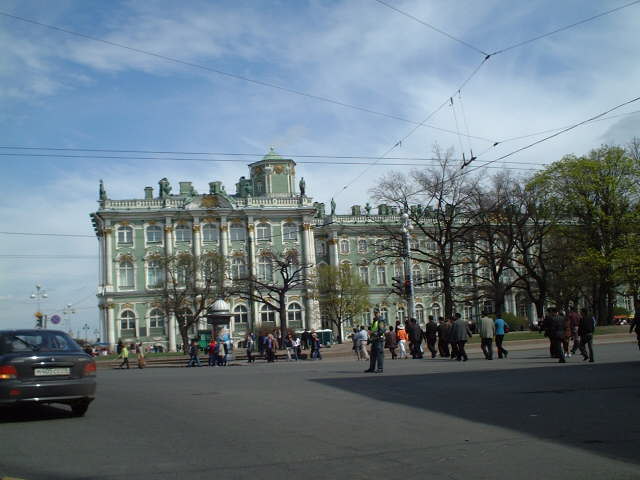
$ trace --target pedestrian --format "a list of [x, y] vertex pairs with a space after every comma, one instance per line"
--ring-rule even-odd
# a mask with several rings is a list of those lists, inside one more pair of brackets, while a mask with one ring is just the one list
[[360, 359], [369, 360], [369, 355], [367, 350], [368, 338], [369, 338], [368, 333], [365, 327], [361, 325], [358, 335], [358, 347], [360, 354]]
[[352, 343], [352, 349], [355, 355], [357, 360], [360, 360], [360, 352], [358, 346], [358, 329], [353, 327], [353, 331], [351, 335]]
[[224, 354], [224, 366], [230, 365], [229, 364], [232, 360], [233, 362], [233, 343], [231, 339], [226, 339], [223, 344]]
[[119, 358], [122, 358], [122, 361], [119, 367], [121, 370], [125, 364], [127, 369], [129, 369], [130, 368], [129, 363], [128, 356], [129, 358], [129, 351], [128, 347], [123, 342], [121, 345], [119, 341], [120, 351]]
[[493, 360], [493, 350], [492, 346], [493, 340], [496, 334], [496, 330], [494, 322], [488, 315], [486, 311], [483, 311], [480, 320], [480, 329], [481, 347], [484, 355], [487, 360]]
[[247, 363], [251, 363], [255, 362], [255, 358], [253, 356], [253, 352], [255, 341], [254, 335], [252, 332], [248, 332], [245, 338], [245, 345], [247, 357]]
[[320, 351], [321, 347], [321, 343], [316, 333], [314, 331], [311, 335], [310, 343], [311, 351], [311, 359], [314, 360], [312, 359], [322, 360], [322, 357]]
[[222, 337], [219, 337], [216, 343], [216, 350], [215, 348], [216, 356], [216, 362], [217, 366], [224, 366], [226, 365], [225, 360], [225, 356], [224, 341]]
[[211, 367], [216, 365], [216, 342], [212, 335], [212, 337], [207, 347], [208, 349], [208, 366]]
[[433, 315], [429, 315], [427, 324], [425, 326], [424, 335], [427, 345], [427, 347], [431, 354], [431, 358], [435, 358], [437, 354], [436, 345], [437, 342], [438, 326], [435, 321]]
[[276, 345], [276, 341], [274, 335], [270, 333], [266, 336], [265, 347], [265, 352], [267, 359], [267, 363], [271, 363], [275, 362], [276, 356], [275, 357]]
[[377, 321], [374, 326], [377, 328], [372, 329], [369, 341], [371, 348], [370, 364], [369, 369], [365, 370], [364, 373], [383, 373], [384, 354], [385, 334], [383, 324], [381, 321]]
[[185, 366], [190, 367], [200, 367], [202, 366], [199, 359], [199, 353], [198, 342], [194, 338], [190, 344], [188, 353], [190, 358], [188, 364]]
[[396, 351], [397, 346], [396, 335], [394, 331], [394, 327], [389, 325], [389, 329], [385, 335], [385, 346], [390, 350], [392, 360], [395, 360], [397, 357]]
[[407, 330], [409, 337], [410, 342], [411, 354], [413, 359], [419, 359], [423, 358], [422, 349], [422, 345], [423, 333], [419, 325], [416, 321], [415, 318], [411, 318], [408, 323]]
[[495, 337], [497, 350], [499, 359], [507, 358], [509, 352], [503, 347], [504, 335], [509, 332], [510, 327], [504, 319], [502, 319], [499, 311], [496, 315], [495, 324]]
[[117, 355], [120, 355], [124, 344], [122, 340], [123, 339], [119, 339], [117, 344], [116, 347], [116, 351]]
[[449, 347], [447, 337], [448, 339], [448, 333], [449, 325], [441, 315], [438, 319], [438, 348], [440, 357], [446, 358], [450, 357]]
[[560, 313], [557, 308], [553, 307], [551, 310], [551, 316], [549, 324], [549, 336], [551, 340], [553, 354], [559, 359], [559, 363], [566, 363], [562, 348], [562, 343], [565, 337], [565, 318]]
[[449, 346], [451, 350], [451, 354], [450, 356], [451, 360], [458, 360], [458, 343], [456, 339], [455, 340], [454, 329], [455, 317], [450, 317], [448, 321], [449, 326], [448, 331], [447, 341]]
[[293, 346], [297, 360], [301, 358], [301, 341], [299, 337], [295, 336], [293, 339]]
[[[583, 357], [583, 360], [589, 360], [590, 364], [594, 362], [593, 344], [593, 335], [595, 328], [594, 319], [587, 314], [586, 310], [584, 310], [580, 318], [580, 322], [578, 332], [580, 343], [579, 347]], [[588, 355], [587, 353], [587, 349], [584, 347], [588, 347]]]
[[396, 333], [396, 338], [399, 349], [399, 355], [400, 359], [408, 359], [407, 350], [408, 335], [404, 325], [401, 324], [397, 326]]
[[453, 324], [450, 337], [452, 344], [456, 343], [456, 360], [461, 361], [467, 361], [468, 357], [465, 348], [465, 344], [472, 335], [469, 326], [465, 320], [461, 317], [460, 313], [455, 313], [455, 321]]
[[294, 348], [293, 339], [291, 334], [288, 334], [285, 339], [284, 342], [284, 346], [286, 350], [287, 356], [287, 360], [291, 362], [293, 358], [296, 361], [298, 361], [297, 351]]
[[571, 356], [570, 348], [569, 347], [570, 341], [573, 335], [571, 322], [568, 314], [563, 316], [565, 323], [565, 327], [564, 336], [562, 340], [562, 344], [563, 352], [565, 358], [570, 358]]
[[577, 311], [575, 306], [572, 306], [567, 316], [567, 320], [570, 322], [571, 336], [573, 342], [570, 353], [573, 356], [579, 348], [581, 344], [579, 334], [579, 329], [581, 322], [581, 315]]
[[266, 341], [266, 336], [264, 335], [259, 335], [258, 340], [258, 348], [259, 354], [260, 356], [264, 356], [264, 348]]
[[305, 327], [305, 329], [301, 335], [301, 339], [302, 347], [303, 350], [307, 350], [309, 347], [310, 335], [309, 331]]
[[640, 348], [640, 311], [636, 310], [634, 320], [631, 322], [630, 326], [629, 333], [632, 333], [635, 329], [639, 350]]
[[139, 369], [143, 369], [145, 366], [145, 360], [144, 349], [142, 343], [139, 343], [135, 345], [135, 350], [137, 361], [137, 365]]

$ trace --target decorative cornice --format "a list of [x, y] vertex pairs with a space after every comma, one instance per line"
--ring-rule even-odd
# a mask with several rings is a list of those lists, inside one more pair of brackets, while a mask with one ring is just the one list
[[222, 225], [220, 228], [221, 231], [224, 232], [228, 231], [228, 225]]
[[304, 223], [303, 226], [303, 230], [308, 231], [312, 229], [312, 225], [308, 223]]
[[113, 231], [113, 229], [111, 228], [104, 228], [102, 231], [103, 234], [106, 235], [110, 235]]
[[201, 226], [199, 225], [193, 225], [192, 228], [193, 232], [200, 232], [201, 228]]
[[255, 228], [256, 227], [252, 224], [249, 224], [247, 227], [247, 228], [249, 232], [253, 232]]
[[338, 243], [337, 239], [333, 238], [330, 239], [328, 239], [327, 242], [329, 245], [336, 245]]

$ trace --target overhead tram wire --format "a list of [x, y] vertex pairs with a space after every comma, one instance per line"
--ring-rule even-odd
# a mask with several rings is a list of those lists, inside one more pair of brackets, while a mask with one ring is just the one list
[[554, 30], [531, 38], [514, 44], [510, 46], [495, 51], [490, 55], [495, 56], [534, 42], [544, 38], [555, 34], [575, 27], [602, 17], [629, 7], [640, 3], [640, 0], [634, 0], [634, 1], [595, 15], [568, 25], [564, 26]]
[[462, 90], [468, 83], [479, 71], [484, 64], [488, 61], [491, 56], [487, 55], [453, 93], [448, 97], [437, 108], [427, 115], [423, 121], [412, 129], [404, 136], [368, 167], [366, 168], [358, 175], [334, 194], [332, 198], [336, 197], [358, 180], [375, 165], [384, 165], [379, 162], [384, 159], [395, 149], [401, 146], [404, 141], [414, 134], [417, 129], [423, 124], [425, 123], [448, 104], [451, 97]]
[[[0, 152], [0, 157], [52, 158], [75, 159], [124, 160], [167, 161], [186, 162], [215, 163], [219, 162], [234, 163], [244, 163], [245, 159], [231, 158], [190, 158], [168, 157], [146, 156], [103, 155], [76, 155], [53, 153], [54, 154], [40, 153], [20, 153]], [[412, 163], [402, 162], [387, 162], [381, 163], [380, 161], [366, 162], [360, 162], [346, 161], [342, 162], [332, 161], [327, 162], [318, 160], [314, 161], [297, 161], [296, 164], [307, 164], [321, 166], [343, 165], [344, 166], [372, 166], [376, 165], [387, 166], [414, 166], [416, 167], [425, 166], [425, 162], [434, 162], [438, 159], [422, 159], [422, 163], [417, 163], [418, 161]]]
[[402, 122], [424, 126], [424, 122], [418, 122], [395, 115], [382, 112], [365, 107], [351, 104], [324, 96], [318, 95], [260, 80], [210, 67], [196, 63], [187, 61], [142, 49], [107, 40], [101, 38], [48, 24], [27, 18], [0, 11], [0, 15], [16, 20], [71, 35], [76, 36], [96, 42], [150, 56], [170, 62], [202, 70], [222, 76], [274, 89], [288, 93], [343, 107], [352, 109], [378, 116], [384, 117]]
[[482, 50], [469, 43], [450, 34], [445, 31], [438, 28], [433, 25], [426, 22], [417, 17], [394, 6], [382, 0], [374, 0], [382, 5], [427, 27], [432, 30], [445, 36], [450, 39], [463, 45], [486, 57], [486, 56], [490, 54]]

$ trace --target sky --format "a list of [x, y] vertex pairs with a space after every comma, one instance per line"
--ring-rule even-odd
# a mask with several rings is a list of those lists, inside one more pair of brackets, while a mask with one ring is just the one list
[[[386, 153], [392, 157], [431, 158], [434, 144], [455, 150], [454, 156], [487, 151], [475, 161], [478, 167], [554, 132], [509, 141], [505, 140], [578, 123], [639, 96], [640, 74], [640, 3], [483, 59], [490, 54], [610, 10], [631, 1], [549, 0], [384, 0], [407, 16], [375, 0], [238, 0], [202, 1], [0, 0], [0, 185], [0, 328], [32, 327], [37, 304], [30, 297], [38, 283], [48, 293], [40, 308], [51, 316], [72, 305], [65, 327], [92, 338], [97, 325], [97, 244], [88, 215], [97, 209], [98, 182], [103, 179], [110, 199], [142, 198], [144, 188], [167, 176], [175, 190], [179, 181], [191, 181], [198, 192], [207, 192], [209, 181], [220, 180], [231, 193], [239, 176], [248, 175], [247, 165], [272, 148], [298, 162], [297, 175], [305, 178], [307, 195], [328, 204], [335, 197], [338, 214], [371, 200], [368, 191], [386, 172], [409, 170], [408, 166], [379, 165], [399, 161], [379, 159]], [[640, 100], [613, 111], [603, 121], [591, 122], [490, 165], [485, 174], [507, 169], [526, 176], [567, 154], [581, 155], [603, 144], [625, 144], [640, 132]], [[309, 158], [304, 155], [365, 156], [372, 165], [336, 165], [337, 158]], [[179, 152], [162, 155], [83, 151], [79, 149]], [[26, 235], [22, 233], [77, 235], [71, 236]], [[412, 161], [423, 169], [429, 161]], [[137, 156], [143, 159], [94, 157]]]

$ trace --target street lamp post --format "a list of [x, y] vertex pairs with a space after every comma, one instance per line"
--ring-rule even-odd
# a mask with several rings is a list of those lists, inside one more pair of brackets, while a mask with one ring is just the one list
[[76, 313], [74, 308], [72, 308], [72, 304], [67, 304], [65, 310], [64, 308], [62, 313], [63, 313], [65, 319], [66, 327], [67, 325], [67, 330], [70, 335], [73, 335], [73, 332], [71, 324], [71, 315]]
[[403, 237], [404, 248], [403, 248], [405, 279], [405, 291], [408, 307], [409, 318], [415, 318], [415, 307], [413, 281], [413, 275], [411, 261], [411, 256], [410, 233], [413, 227], [410, 221], [409, 214], [405, 211], [402, 215], [403, 224], [401, 229]]
[[86, 322], [82, 328], [84, 330], [84, 334], [85, 342], [88, 342], [88, 332], [91, 328]]
[[38, 318], [38, 322], [37, 326], [40, 328], [47, 328], [46, 321], [46, 315], [43, 315], [41, 311], [41, 301], [47, 299], [48, 295], [41, 285], [37, 284], [35, 285], [36, 291], [30, 295], [30, 298], [37, 300], [37, 309], [36, 318]]

